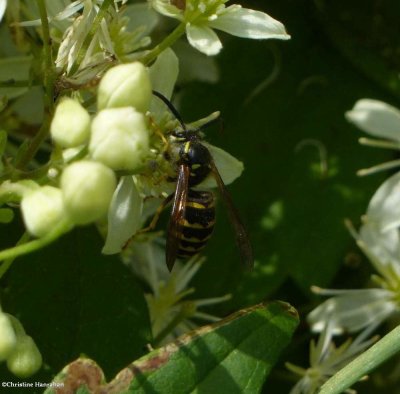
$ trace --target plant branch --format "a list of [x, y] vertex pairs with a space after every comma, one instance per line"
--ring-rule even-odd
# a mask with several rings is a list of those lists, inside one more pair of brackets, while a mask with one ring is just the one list
[[160, 43], [151, 50], [140, 59], [145, 65], [149, 64], [162, 52], [166, 49], [174, 44], [184, 33], [186, 28], [186, 23], [182, 22]]
[[0, 252], [0, 261], [10, 259], [14, 259], [19, 256], [33, 252], [46, 246], [54, 241], [67, 232], [71, 229], [71, 224], [65, 221], [61, 221], [57, 226], [52, 229], [49, 233], [42, 237], [26, 243], [4, 250]]
[[321, 394], [338, 394], [343, 392], [369, 373], [381, 364], [400, 351], [400, 326], [398, 326], [358, 357], [343, 368], [332, 377], [323, 385], [318, 393]]
[[52, 56], [52, 46], [49, 29], [48, 17], [45, 2], [45, 0], [37, 0], [39, 9], [42, 28], [43, 41], [44, 65], [44, 84], [47, 98], [46, 102], [49, 114], [52, 114], [54, 110], [54, 81], [55, 77]]

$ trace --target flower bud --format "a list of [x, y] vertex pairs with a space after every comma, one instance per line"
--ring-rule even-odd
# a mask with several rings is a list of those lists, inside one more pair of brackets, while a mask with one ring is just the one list
[[51, 135], [54, 141], [61, 146], [66, 148], [73, 147], [83, 144], [88, 141], [90, 133], [90, 114], [83, 108], [79, 102], [70, 98], [65, 98], [57, 106], [50, 128]]
[[30, 336], [25, 335], [18, 338], [17, 343], [13, 351], [7, 359], [7, 366], [10, 371], [15, 375], [20, 378], [24, 378], [28, 377], [32, 375], [38, 371], [42, 364], [42, 357], [34, 341]]
[[100, 109], [132, 106], [137, 110], [144, 113], [148, 110], [152, 96], [152, 91], [149, 74], [147, 69], [140, 61], [128, 64], [122, 64], [114, 67], [107, 71], [99, 84], [98, 95], [98, 109]]
[[94, 119], [92, 123], [92, 133], [89, 148], [89, 152], [94, 159], [103, 163], [114, 170], [134, 170], [143, 165], [143, 161], [149, 152], [149, 134], [144, 115], [130, 107], [122, 108], [107, 109], [100, 112]]
[[116, 179], [112, 170], [100, 163], [88, 161], [77, 161], [65, 168], [61, 177], [61, 188], [66, 212], [71, 221], [76, 224], [87, 224], [97, 220], [106, 214], [116, 186]]
[[58, 224], [60, 220], [65, 218], [65, 214], [64, 209], [61, 190], [57, 188], [49, 186], [44, 186], [28, 192], [24, 194], [21, 204], [22, 213], [26, 228], [30, 234], [39, 237], [44, 236]]
[[8, 316], [4, 313], [0, 311], [0, 362], [6, 360], [9, 356], [15, 347], [17, 343], [17, 339], [11, 322]]

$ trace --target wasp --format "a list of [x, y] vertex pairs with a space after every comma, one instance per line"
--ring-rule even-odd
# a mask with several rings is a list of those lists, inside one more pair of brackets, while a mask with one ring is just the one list
[[153, 91], [154, 95], [164, 102], [179, 123], [181, 127], [171, 132], [169, 140], [169, 152], [166, 157], [172, 161], [177, 174], [175, 192], [168, 196], [159, 208], [158, 213], [161, 213], [165, 206], [173, 200], [172, 209], [167, 231], [166, 254], [166, 261], [167, 267], [171, 271], [177, 257], [190, 257], [200, 252], [205, 246], [212, 234], [215, 223], [215, 197], [212, 191], [198, 191], [193, 188], [197, 186], [211, 174], [215, 179], [224, 203], [227, 209], [228, 215], [235, 234], [235, 240], [238, 247], [243, 264], [250, 270], [253, 265], [253, 257], [252, 248], [246, 230], [234, 205], [231, 197], [220, 175], [210, 152], [202, 142], [203, 138], [200, 128], [194, 129], [188, 129], [177, 110], [167, 98], [157, 91]]

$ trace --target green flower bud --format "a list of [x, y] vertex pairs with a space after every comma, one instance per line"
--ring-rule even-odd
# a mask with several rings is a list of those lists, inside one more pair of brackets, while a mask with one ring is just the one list
[[143, 161], [149, 152], [149, 134], [144, 115], [137, 111], [131, 107], [121, 108], [107, 109], [100, 112], [93, 120], [91, 130], [92, 132], [89, 147], [89, 152], [94, 159], [103, 163], [114, 170], [134, 170], [143, 165]]
[[7, 366], [10, 371], [15, 375], [20, 378], [24, 378], [28, 377], [32, 375], [38, 371], [42, 364], [42, 357], [33, 339], [29, 336], [25, 335], [26, 336], [19, 337], [16, 345], [13, 351], [7, 359]]
[[17, 340], [16, 335], [11, 322], [8, 316], [4, 313], [0, 311], [0, 362], [6, 360], [9, 356], [17, 344]]
[[70, 98], [64, 98], [58, 105], [55, 112], [50, 128], [51, 135], [54, 141], [61, 146], [66, 148], [73, 147], [83, 144], [88, 141], [90, 133], [90, 114], [83, 108], [79, 102]]
[[116, 178], [112, 170], [101, 163], [89, 161], [77, 161], [65, 168], [61, 177], [61, 188], [66, 212], [71, 221], [76, 224], [87, 224], [97, 220], [106, 214], [116, 186]]
[[44, 186], [25, 193], [21, 203], [21, 209], [26, 228], [30, 234], [39, 237], [46, 235], [49, 231], [53, 229], [55, 225], [59, 223], [61, 219], [65, 219], [65, 215], [61, 190], [57, 188], [49, 186]]
[[112, 68], [106, 72], [99, 85], [98, 94], [98, 109], [124, 107], [131, 106], [144, 113], [148, 110], [152, 96], [152, 91], [149, 74], [147, 68], [140, 62], [119, 65]]

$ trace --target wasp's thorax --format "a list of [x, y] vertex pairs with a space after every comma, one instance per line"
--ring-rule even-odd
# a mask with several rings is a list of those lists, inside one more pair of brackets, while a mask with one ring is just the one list
[[190, 173], [189, 186], [194, 186], [200, 184], [209, 174], [211, 170], [210, 167], [210, 163], [212, 159], [210, 152], [201, 142], [198, 130], [186, 130], [182, 131], [176, 131], [171, 134], [171, 147], [170, 152], [174, 165], [178, 166], [182, 164], [187, 165], [190, 169]]

